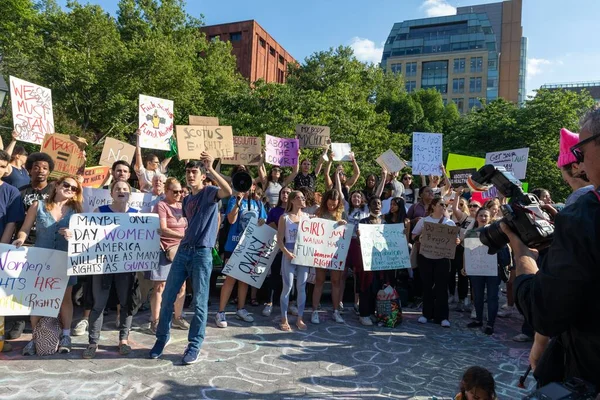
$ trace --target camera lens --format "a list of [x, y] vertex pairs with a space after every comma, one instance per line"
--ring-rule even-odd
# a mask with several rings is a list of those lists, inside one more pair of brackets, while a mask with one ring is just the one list
[[500, 222], [507, 222], [503, 219], [495, 222], [485, 227], [480, 230], [480, 239], [483, 244], [488, 247], [488, 254], [495, 254], [510, 242], [508, 238], [501, 229]]

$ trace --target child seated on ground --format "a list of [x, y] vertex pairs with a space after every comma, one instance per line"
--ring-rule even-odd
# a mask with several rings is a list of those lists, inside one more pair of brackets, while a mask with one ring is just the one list
[[460, 393], [456, 395], [455, 400], [496, 400], [495, 383], [493, 376], [487, 369], [477, 366], [473, 366], [466, 370], [460, 382]]

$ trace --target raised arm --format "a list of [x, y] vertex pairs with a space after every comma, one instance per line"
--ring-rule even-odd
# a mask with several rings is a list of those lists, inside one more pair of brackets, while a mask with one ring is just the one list
[[[14, 240], [12, 244], [18, 247], [24, 243], [28, 236], [32, 227], [35, 222], [37, 214], [37, 211], [39, 203], [36, 200], [29, 208], [25, 218], [24, 222], [16, 236], [15, 240]], [[4, 239], [4, 235], [3, 233], [2, 239]]]
[[[13, 130], [12, 133], [12, 139], [8, 146], [4, 150], [10, 155], [12, 155], [12, 151], [13, 152], [17, 142], [19, 136], [16, 130]], [[1, 139], [0, 141], [1, 143]]]
[[441, 191], [441, 193], [442, 197], [448, 195], [451, 190], [451, 183], [448, 176], [447, 172], [443, 164], [442, 165], [441, 163], [440, 168], [442, 172], [442, 177], [443, 187]]
[[427, 181], [425, 175], [421, 174], [420, 176], [421, 182], [421, 187], [427, 186]]
[[168, 165], [172, 159], [172, 157], [169, 157], [165, 159], [161, 162], [161, 167], [163, 171], [166, 171]]
[[328, 148], [329, 150], [330, 140], [327, 145], [317, 163], [316, 167], [314, 171], [315, 175], [318, 176], [321, 171], [323, 164], [324, 161], [327, 156]]
[[268, 182], [266, 169], [264, 161], [264, 155], [265, 154], [261, 155], [261, 159], [260, 163], [258, 167], [258, 180], [261, 184], [264, 190], [265, 189], [266, 189], [268, 185]]
[[341, 181], [340, 174], [341, 171], [337, 169], [336, 170], [334, 174], [335, 176], [335, 189], [340, 193], [341, 199], [344, 199], [344, 194], [343, 194]]
[[346, 181], [346, 185], [347, 185], [350, 190], [355, 184], [358, 180], [360, 176], [360, 169], [356, 160], [354, 153], [350, 153], [350, 155], [353, 165], [353, 175]]
[[215, 171], [213, 167], [214, 157], [206, 152], [202, 152], [200, 156], [200, 160], [204, 162], [207, 173], [210, 173], [214, 178], [219, 188], [218, 194], [217, 194], [219, 198], [224, 198], [228, 197], [232, 195], [232, 190], [229, 184], [220, 174]]
[[299, 171], [300, 163], [300, 153], [298, 152], [297, 162], [295, 166], [293, 167], [292, 172], [289, 176], [286, 177], [283, 183], [283, 187], [287, 186], [293, 182]]
[[[331, 157], [326, 165], [325, 174], [325, 185], [327, 190], [329, 190], [334, 187], [334, 183], [331, 178], [330, 174], [332, 163]], [[335, 175], [337, 176], [337, 168], [334, 174]]]
[[382, 168], [382, 175], [378, 186], [375, 194], [377, 197], [381, 197], [385, 184], [386, 179], [388, 174], [388, 171], [384, 168]]
[[140, 142], [140, 136], [141, 132], [138, 128], [135, 133], [136, 133], [136, 139], [137, 137], [136, 143], [135, 156], [136, 160], [135, 164], [134, 169], [136, 173], [139, 173], [140, 169], [140, 168], [144, 167], [141, 153]]

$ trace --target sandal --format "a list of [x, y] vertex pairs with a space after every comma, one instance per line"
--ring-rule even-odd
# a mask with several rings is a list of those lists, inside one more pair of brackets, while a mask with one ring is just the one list
[[119, 344], [118, 348], [119, 350], [119, 354], [123, 356], [125, 356], [131, 353], [132, 349], [128, 344]]
[[307, 330], [307, 326], [304, 322], [300, 320], [301, 321], [297, 321], [296, 324], [297, 328], [301, 331], [305, 331]]
[[97, 344], [89, 344], [87, 348], [83, 351], [82, 358], [86, 359], [90, 359], [94, 358], [97, 350], [98, 346]]
[[258, 301], [256, 300], [258, 299], [251, 299], [251, 303], [250, 301], [251, 306], [256, 307], [260, 305]]
[[280, 329], [287, 332], [292, 331], [292, 329], [288, 322], [282, 323], [284, 322], [280, 323]]

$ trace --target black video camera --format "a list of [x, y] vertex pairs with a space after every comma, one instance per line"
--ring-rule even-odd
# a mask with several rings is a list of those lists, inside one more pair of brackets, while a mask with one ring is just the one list
[[552, 383], [540, 388], [533, 393], [523, 398], [523, 400], [593, 400], [595, 397], [595, 389], [593, 385], [578, 378], [572, 378], [562, 384], [556, 383]]
[[488, 253], [495, 254], [507, 244], [509, 240], [500, 227], [500, 222], [506, 223], [520, 238], [528, 247], [538, 249], [546, 247], [552, 242], [554, 229], [549, 217], [540, 207], [539, 199], [534, 195], [524, 193], [519, 185], [519, 181], [502, 167], [497, 167], [488, 164], [484, 166], [469, 178], [467, 183], [473, 190], [484, 191], [490, 185], [494, 185], [503, 196], [510, 199], [509, 203], [501, 207], [503, 218], [480, 230], [480, 241], [489, 248]]

